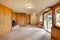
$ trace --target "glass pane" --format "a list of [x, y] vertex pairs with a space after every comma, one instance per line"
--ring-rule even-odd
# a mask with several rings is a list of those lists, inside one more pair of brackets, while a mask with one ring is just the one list
[[44, 14], [44, 27], [47, 31], [47, 14]]
[[39, 20], [42, 25], [43, 20], [42, 19], [42, 14], [39, 18], [41, 19]]
[[60, 13], [57, 13], [56, 16], [56, 25], [59, 26], [60, 26]]
[[52, 22], [52, 13], [48, 13], [48, 31], [51, 32]]

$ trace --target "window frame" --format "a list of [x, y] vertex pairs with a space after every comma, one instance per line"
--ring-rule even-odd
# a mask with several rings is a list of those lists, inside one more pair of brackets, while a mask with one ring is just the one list
[[55, 23], [56, 27], [59, 27], [60, 29], [60, 25], [57, 25], [56, 21], [56, 17], [57, 11], [58, 9], [59, 11], [60, 7], [59, 7], [55, 9]]
[[[42, 23], [43, 25], [43, 15], [41, 15], [43, 14], [39, 15], [39, 23], [41, 24]], [[40, 21], [40, 17], [42, 16], [42, 20], [41, 18], [42, 21]]]
[[[51, 12], [51, 15], [52, 15], [52, 10], [48, 11], [47, 13], [42, 14], [45, 15], [46, 14], [47, 15], [47, 20], [46, 21], [47, 21], [47, 30], [48, 32], [50, 31], [48, 30], [48, 14]], [[52, 17], [54, 17], [52, 16]], [[45, 28], [44, 28], [46, 30]], [[44, 26], [45, 27], [45, 26]]]

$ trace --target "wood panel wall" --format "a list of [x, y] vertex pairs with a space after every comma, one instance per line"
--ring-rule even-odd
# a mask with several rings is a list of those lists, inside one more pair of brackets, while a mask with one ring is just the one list
[[53, 39], [51, 40], [55, 39], [56, 40], [60, 40], [60, 29], [55, 27], [52, 27], [52, 37]]
[[1, 4], [0, 5], [0, 37], [11, 31], [12, 27], [11, 29], [11, 9], [10, 9], [6, 7]]
[[23, 26], [27, 24], [27, 15], [24, 13], [16, 13], [16, 21], [17, 25], [19, 25]]
[[31, 18], [30, 20], [32, 21], [30, 21], [31, 25], [38, 25], [39, 23], [39, 16], [37, 14], [33, 14], [32, 13]]
[[31, 15], [27, 15], [27, 24], [31, 24]]
[[50, 40], [60, 40], [60, 29], [56, 27], [58, 26], [55, 25], [56, 21], [55, 16], [55, 11], [59, 6], [60, 8], [60, 3], [57, 3], [57, 4], [51, 7], [52, 11], [52, 17], [53, 15], [52, 20], [52, 27], [53, 25], [52, 30], [52, 35], [51, 33], [52, 39]]
[[14, 12], [12, 12], [12, 20], [16, 20], [16, 13]]

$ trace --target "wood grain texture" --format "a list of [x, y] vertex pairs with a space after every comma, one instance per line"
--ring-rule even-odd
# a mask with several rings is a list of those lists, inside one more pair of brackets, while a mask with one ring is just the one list
[[31, 25], [38, 25], [39, 23], [39, 16], [36, 14], [32, 14], [31, 17], [30, 21], [31, 19], [30, 23], [31, 21]]
[[16, 20], [16, 13], [14, 12], [12, 12], [12, 20]]
[[4, 35], [10, 31], [11, 31], [11, 9], [10, 9], [6, 7], [1, 4], [0, 5], [0, 36]]
[[[54, 40], [60, 40], [60, 29], [58, 28], [57, 28], [56, 24], [56, 20], [55, 11], [59, 6], [60, 8], [60, 3], [57, 3], [57, 4], [51, 7], [52, 11], [52, 17], [53, 15], [52, 20], [52, 27], [53, 25], [51, 32], [52, 30], [51, 35], [52, 36], [56, 39]], [[53, 40], [53, 39], [52, 38], [52, 40]]]
[[60, 40], [60, 29], [56, 28], [57, 27], [52, 27], [52, 35], [56, 40]]
[[24, 13], [16, 13], [16, 19], [17, 25], [19, 25], [23, 26], [27, 24], [27, 15]]

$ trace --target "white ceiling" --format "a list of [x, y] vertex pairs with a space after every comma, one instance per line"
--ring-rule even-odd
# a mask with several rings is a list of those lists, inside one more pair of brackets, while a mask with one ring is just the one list
[[28, 14], [35, 13], [39, 13], [40, 12], [47, 7], [51, 6], [57, 3], [58, 2], [60, 1], [58, 0], [29, 0], [30, 2], [30, 4], [31, 2], [34, 7], [32, 9], [28, 9], [24, 6], [28, 3], [25, 2], [28, 0], [0, 0], [0, 4], [1, 3], [6, 6], [12, 9], [13, 9], [14, 12], [21, 12], [19, 13], [24, 12]]

